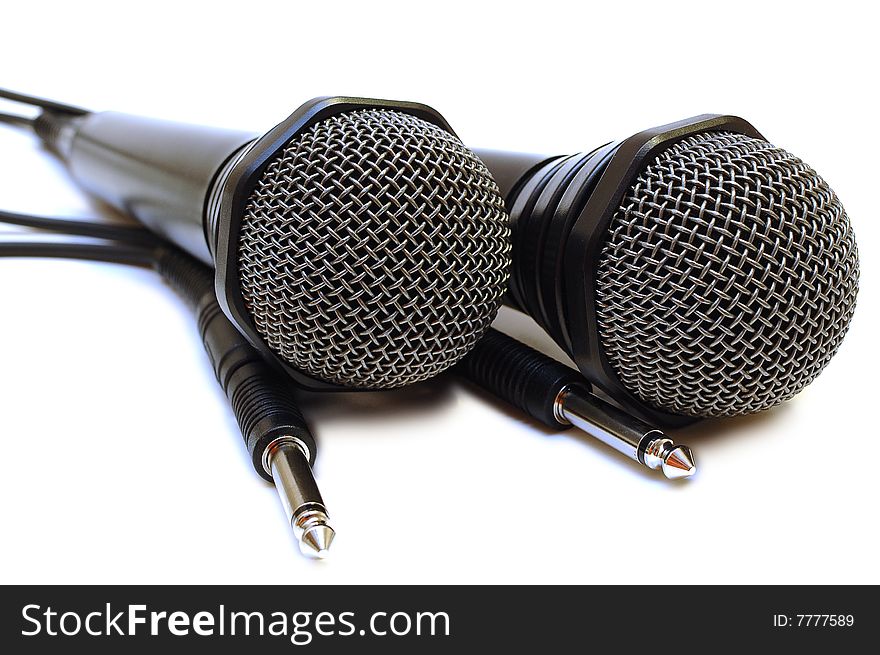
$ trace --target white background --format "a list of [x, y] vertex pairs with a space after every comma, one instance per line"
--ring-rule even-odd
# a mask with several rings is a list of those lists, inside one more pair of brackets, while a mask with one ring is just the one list
[[[0, 260], [0, 582], [209, 583], [697, 582], [880, 583], [878, 524], [877, 332], [878, 312], [877, 120], [878, 22], [872, 3], [696, 2], [371, 3], [338, 1], [307, 3], [15, 3], [3, 9], [0, 85], [86, 106], [259, 131], [269, 128], [314, 95], [347, 94], [422, 101], [440, 110], [467, 144], [554, 154], [576, 152], [663, 123], [705, 112], [735, 113], [821, 171], [848, 208], [861, 250], [861, 290], [855, 320], [839, 354], [815, 383], [787, 405], [755, 417], [706, 423], [674, 435], [696, 451], [699, 476], [677, 485], [574, 433], [554, 434], [449, 378], [396, 393], [308, 397], [302, 403], [321, 444], [317, 475], [339, 534], [330, 561], [307, 561], [299, 555], [273, 489], [253, 473], [228, 404], [216, 384], [187, 309], [153, 273], [109, 265], [51, 261]], [[0, 208], [71, 217], [112, 216], [80, 193], [31, 135], [0, 127]], [[504, 310], [497, 325], [553, 354], [560, 355], [526, 318]]]

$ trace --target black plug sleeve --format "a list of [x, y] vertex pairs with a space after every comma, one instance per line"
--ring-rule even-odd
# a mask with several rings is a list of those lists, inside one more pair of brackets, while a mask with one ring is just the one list
[[163, 277], [186, 301], [195, 312], [200, 334], [218, 380], [230, 402], [257, 473], [270, 482], [273, 478], [263, 465], [263, 454], [271, 442], [282, 436], [297, 438], [307, 447], [312, 465], [316, 454], [316, 443], [302, 415], [293, 399], [292, 387], [284, 377], [267, 363], [226, 317], [216, 300], [211, 269], [182, 252], [169, 249], [163, 249], [157, 253], [156, 269]]
[[566, 387], [576, 387], [589, 391], [589, 385], [579, 372], [496, 330], [490, 328], [469, 354], [458, 364], [455, 372], [501, 399], [520, 409], [546, 426], [557, 429], [565, 429], [571, 425], [558, 421], [554, 410], [557, 398]]

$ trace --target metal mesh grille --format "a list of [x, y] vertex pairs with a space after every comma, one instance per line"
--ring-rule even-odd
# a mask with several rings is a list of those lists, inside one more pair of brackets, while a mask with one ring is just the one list
[[705, 133], [682, 141], [667, 149], [640, 175], [611, 221], [598, 266], [596, 286], [597, 313], [602, 349], [625, 387], [648, 404], [667, 411], [694, 416], [727, 416], [754, 412], [776, 405], [797, 393], [819, 374], [839, 347], [854, 311], [858, 284], [858, 254], [849, 220], [833, 190], [809, 167], [793, 155], [762, 140], [732, 133]]
[[242, 295], [253, 322], [269, 347], [288, 363], [315, 377], [343, 385], [365, 388], [391, 388], [430, 378], [454, 364], [469, 351], [493, 320], [506, 286], [510, 264], [509, 227], [499, 189], [482, 162], [452, 134], [415, 116], [388, 110], [363, 110], [339, 115], [321, 122], [294, 138], [268, 167], [248, 201], [241, 225], [239, 261]]

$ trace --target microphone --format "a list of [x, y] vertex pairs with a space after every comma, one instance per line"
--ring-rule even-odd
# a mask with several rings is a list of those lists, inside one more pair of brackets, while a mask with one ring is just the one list
[[74, 112], [46, 108], [33, 129], [66, 163], [74, 179], [90, 193], [139, 219], [144, 225], [215, 268], [214, 280], [220, 306], [235, 326], [263, 356], [281, 368], [301, 387], [314, 390], [389, 389], [431, 378], [458, 362], [486, 331], [495, 316], [508, 282], [510, 259], [509, 224], [500, 190], [483, 163], [461, 142], [439, 113], [422, 104], [342, 97], [312, 99], [265, 135], [181, 124], [111, 112]]
[[585, 154], [555, 157], [488, 151], [476, 151], [499, 181], [511, 216], [513, 267], [508, 302], [532, 316], [573, 359], [584, 376], [634, 416], [654, 424], [677, 427], [701, 418], [741, 415], [768, 409], [794, 396], [818, 376], [840, 346], [852, 318], [858, 289], [859, 263], [855, 238], [847, 214], [834, 192], [816, 172], [797, 157], [768, 143], [752, 125], [735, 116], [704, 115], [644, 131], [620, 142], [610, 143]]

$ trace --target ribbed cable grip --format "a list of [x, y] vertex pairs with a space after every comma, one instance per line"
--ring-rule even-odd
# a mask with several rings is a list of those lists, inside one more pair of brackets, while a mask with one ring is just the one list
[[256, 470], [264, 479], [273, 480], [263, 464], [264, 450], [279, 437], [291, 437], [303, 443], [309, 451], [310, 461], [314, 461], [316, 450], [315, 441], [294, 399], [291, 385], [281, 374], [271, 367], [227, 318], [217, 302], [213, 288], [212, 273], [210, 269], [183, 253], [168, 250], [160, 253], [157, 259], [157, 270], [176, 291], [181, 294], [195, 312], [200, 334], [217, 378], [229, 400]]
[[557, 421], [554, 409], [559, 393], [568, 386], [588, 387], [587, 383], [577, 371], [494, 329], [490, 329], [469, 354], [459, 365], [456, 370], [461, 375], [505, 401], [517, 407], [545, 425], [560, 429], [568, 426]]

